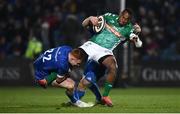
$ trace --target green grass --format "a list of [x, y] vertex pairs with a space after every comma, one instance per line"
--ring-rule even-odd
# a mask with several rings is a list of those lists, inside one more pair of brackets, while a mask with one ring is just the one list
[[[94, 113], [98, 112], [105, 113], [109, 113], [118, 112], [127, 113], [134, 112], [138, 113], [143, 112], [157, 112], [164, 113], [168, 112], [169, 113], [180, 112], [180, 88], [138, 88], [118, 89], [114, 89], [112, 90], [110, 95], [113, 101], [114, 105], [114, 107], [108, 107], [100, 105], [90, 108], [79, 108], [72, 106], [67, 107], [60, 105], [64, 102], [68, 101], [68, 100], [64, 93], [65, 89], [56, 88], [52, 88], [44, 89], [40, 88], [20, 87], [13, 87], [15, 88], [7, 87], [1, 87], [0, 90], [0, 112], [49, 112], [63, 113], [68, 112], [87, 113], [89, 112]], [[92, 95], [90, 91], [88, 91], [86, 95], [83, 99], [83, 100], [87, 102], [92, 101], [96, 98]]]

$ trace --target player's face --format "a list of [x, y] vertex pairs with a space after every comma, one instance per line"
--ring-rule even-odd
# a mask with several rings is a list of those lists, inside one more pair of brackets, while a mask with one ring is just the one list
[[81, 62], [81, 60], [76, 58], [72, 55], [69, 59], [69, 63], [73, 66], [80, 66]]
[[125, 13], [123, 13], [120, 15], [119, 22], [121, 25], [126, 25], [128, 23], [129, 19], [129, 15], [126, 11]]

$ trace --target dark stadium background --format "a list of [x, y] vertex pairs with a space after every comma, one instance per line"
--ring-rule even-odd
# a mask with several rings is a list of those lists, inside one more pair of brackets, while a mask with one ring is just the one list
[[[82, 28], [81, 23], [85, 18], [91, 15], [100, 15], [106, 12], [110, 12], [118, 14], [120, 10], [120, 0], [45, 0], [0, 0], [0, 67], [0, 85], [33, 85], [33, 74], [32, 61], [40, 54], [35, 52], [34, 56], [26, 56], [28, 44], [35, 37], [42, 45], [41, 52], [47, 49], [61, 45], [69, 45], [73, 47], [78, 47], [90, 37], [90, 33]], [[127, 64], [123, 66], [123, 47], [122, 45], [118, 47], [114, 51], [119, 65], [118, 76], [115, 83], [115, 87], [122, 87], [140, 85], [140, 86], [147, 85], [158, 85], [162, 86], [166, 85], [170, 86], [174, 86], [180, 85], [180, 42], [179, 36], [180, 30], [180, 25], [178, 8], [180, 7], [180, 2], [177, 0], [126, 0], [126, 7], [131, 8], [135, 15], [133, 20], [142, 26], [142, 32], [139, 36], [143, 42], [143, 47], [139, 49], [134, 48], [134, 44], [130, 44], [128, 48]], [[124, 66], [127, 69], [124, 73]]]
[[[37, 86], [34, 81], [33, 67], [32, 63], [40, 53], [48, 49], [61, 45], [69, 45], [73, 47], [78, 47], [90, 38], [91, 34], [82, 28], [81, 23], [87, 17], [93, 15], [100, 15], [109, 12], [118, 14], [121, 8], [120, 5], [120, 0], [0, 0], [0, 112], [59, 112], [99, 112], [104, 113], [111, 112], [156, 112], [167, 113], [180, 112], [180, 93], [179, 89], [180, 85], [180, 16], [179, 10], [180, 6], [180, 0], [125, 0], [127, 8], [131, 8], [135, 16], [133, 18], [133, 23], [137, 23], [142, 27], [142, 31], [139, 36], [143, 43], [143, 47], [138, 49], [132, 44], [128, 44], [127, 47], [120, 45], [114, 51], [119, 66], [113, 90], [109, 93], [115, 106], [111, 108], [103, 106], [96, 106], [92, 108], [84, 109], [80, 109], [76, 107], [64, 107], [60, 104], [68, 100], [64, 93], [64, 89], [48, 87], [47, 89], [43, 89]], [[83, 100], [88, 101], [94, 101], [94, 96], [89, 91]], [[82, 73], [82, 69], [77, 69], [72, 72], [76, 78]], [[104, 78], [98, 82], [100, 86], [104, 83]]]

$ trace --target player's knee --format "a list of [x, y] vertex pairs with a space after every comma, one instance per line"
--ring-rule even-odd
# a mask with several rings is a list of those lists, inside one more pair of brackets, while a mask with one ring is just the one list
[[68, 90], [73, 90], [74, 88], [74, 84], [69, 84], [67, 87]]
[[68, 78], [67, 78], [64, 83], [66, 84], [64, 84], [65, 86], [64, 87], [69, 90], [72, 91], [74, 88], [75, 83], [72, 79]]
[[78, 87], [79, 90], [85, 90], [90, 84], [90, 82], [84, 78], [82, 79], [81, 80], [79, 84]]

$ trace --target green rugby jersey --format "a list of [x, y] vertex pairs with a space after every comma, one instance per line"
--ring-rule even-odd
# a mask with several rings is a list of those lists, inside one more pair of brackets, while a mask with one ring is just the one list
[[122, 35], [124, 37], [119, 38], [116, 36], [109, 30], [105, 27], [101, 32], [102, 33], [96, 34], [89, 40], [105, 48], [112, 50], [116, 47], [119, 43], [127, 38], [129, 38], [130, 33], [132, 33], [133, 29], [133, 27], [131, 23], [130, 22], [124, 26], [120, 26], [118, 21], [119, 17], [118, 15], [110, 13], [107, 13], [103, 15], [104, 19], [105, 19], [106, 23], [112, 27]]

